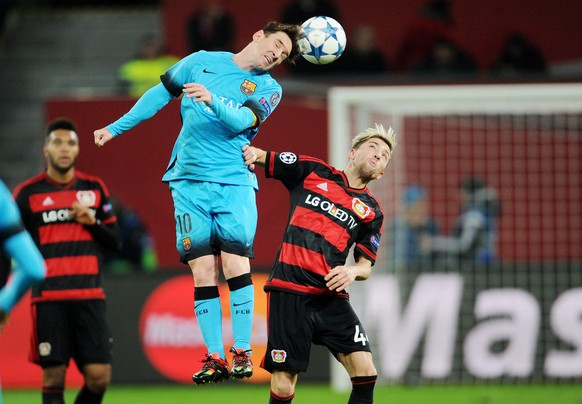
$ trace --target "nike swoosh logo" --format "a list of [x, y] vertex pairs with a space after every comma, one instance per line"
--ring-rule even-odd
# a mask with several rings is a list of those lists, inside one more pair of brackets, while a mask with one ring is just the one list
[[204, 69], [203, 70], [204, 73], [213, 74], [217, 74], [216, 72], [208, 71], [206, 68]]
[[201, 306], [209, 302], [205, 301], [202, 301], [204, 302], [201, 302], [195, 305], [195, 309], [196, 309]]
[[233, 303], [233, 306], [236, 307], [247, 304], [252, 302], [252, 300], [247, 300], [249, 301], [246, 301], [242, 303]]

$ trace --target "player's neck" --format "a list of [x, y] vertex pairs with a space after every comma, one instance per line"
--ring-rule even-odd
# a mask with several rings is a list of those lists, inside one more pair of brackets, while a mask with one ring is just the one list
[[233, 55], [232, 59], [235, 64], [236, 65], [240, 68], [247, 71], [251, 71], [253, 69], [252, 65], [245, 56], [247, 54], [246, 53], [242, 51], [238, 53]]
[[356, 175], [348, 168], [347, 168], [343, 170], [343, 171], [348, 181], [348, 184], [350, 188], [358, 189], [362, 189], [366, 187], [368, 183], [368, 181], [364, 181], [360, 176]]
[[250, 46], [253, 44], [249, 44], [249, 45], [239, 52], [233, 55], [232, 59], [235, 64], [240, 68], [246, 71], [259, 71], [262, 69], [257, 68], [256, 63], [256, 59], [254, 56], [255, 49]]
[[54, 168], [49, 165], [47, 169], [47, 176], [52, 180], [60, 184], [66, 184], [70, 182], [74, 178], [75, 174], [75, 170], [72, 166], [67, 172], [63, 173]]

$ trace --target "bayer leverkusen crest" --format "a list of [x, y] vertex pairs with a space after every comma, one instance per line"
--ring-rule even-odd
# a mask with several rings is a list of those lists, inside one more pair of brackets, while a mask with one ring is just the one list
[[91, 207], [95, 206], [97, 198], [96, 194], [94, 191], [90, 190], [85, 190], [83, 191], [78, 191], [76, 194], [76, 198], [79, 203], [83, 206], [87, 207]]
[[271, 354], [272, 360], [276, 363], [281, 363], [285, 362], [287, 355], [286, 351], [284, 350], [277, 350], [273, 349], [272, 351], [271, 349]]
[[357, 198], [353, 198], [352, 203], [352, 209], [357, 215], [363, 219], [367, 217], [371, 212], [371, 208], [369, 207], [359, 199]]
[[248, 80], [244, 80], [240, 87], [242, 92], [247, 95], [251, 95], [254, 94], [255, 90], [256, 90], [257, 84], [254, 83]]

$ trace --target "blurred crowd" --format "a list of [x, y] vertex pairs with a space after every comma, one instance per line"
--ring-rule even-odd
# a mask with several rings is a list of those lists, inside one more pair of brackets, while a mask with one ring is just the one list
[[[388, 73], [404, 75], [419, 79], [426, 78], [434, 80], [456, 78], [470, 78], [484, 73], [493, 78], [506, 79], [525, 77], [543, 77], [548, 74], [548, 64], [540, 47], [523, 33], [516, 31], [509, 33], [498, 50], [491, 66], [478, 66], [471, 51], [462, 46], [457, 38], [458, 25], [453, 16], [453, 0], [426, 0], [418, 10], [416, 16], [405, 24], [405, 28], [392, 58], [385, 54], [379, 45], [382, 40], [377, 33], [377, 27], [367, 23], [357, 24], [347, 32], [349, 45], [339, 59], [323, 68], [301, 59], [288, 69], [290, 74], [305, 77], [324, 74], [338, 76], [374, 77]], [[201, 50], [215, 51], [220, 50], [233, 51], [238, 19], [231, 13], [223, 0], [204, 0], [187, 19], [184, 39], [189, 53]], [[169, 55], [165, 53], [162, 39], [149, 37], [140, 45], [139, 54], [120, 69], [119, 78], [124, 92], [137, 98], [153, 79], [164, 73], [170, 63], [177, 60], [175, 55]], [[342, 21], [342, 16], [335, 0], [289, 0], [281, 6], [278, 19], [283, 22], [300, 24], [313, 16], [322, 15]], [[149, 43], [158, 42], [153, 51], [145, 50]]]

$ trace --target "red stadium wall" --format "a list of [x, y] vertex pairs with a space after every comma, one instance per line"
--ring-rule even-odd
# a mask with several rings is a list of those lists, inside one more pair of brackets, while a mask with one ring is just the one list
[[[406, 170], [406, 176], [412, 182], [423, 183], [418, 170], [434, 172], [426, 182], [433, 200], [432, 210], [437, 220], [444, 225], [441, 231], [448, 233], [459, 210], [456, 194], [458, 179], [466, 170], [487, 174], [491, 186], [499, 191], [504, 211], [500, 221], [499, 250], [503, 261], [552, 260], [579, 258], [579, 249], [573, 248], [580, 238], [575, 229], [579, 228], [576, 203], [579, 187], [575, 174], [576, 166], [570, 167], [572, 200], [568, 203], [561, 195], [561, 187], [544, 194], [540, 193], [540, 180], [550, 175], [555, 177], [557, 186], [564, 181], [564, 163], [560, 156], [567, 150], [579, 150], [579, 139], [574, 137], [567, 141], [559, 136], [551, 136], [543, 141], [527, 140], [517, 132], [512, 139], [518, 146], [504, 143], [504, 136], [494, 130], [487, 138], [486, 146], [473, 148], [478, 154], [459, 155], [455, 135], [458, 129], [448, 128], [443, 132], [436, 126], [417, 132], [413, 129], [407, 130], [409, 143], [416, 146], [409, 149], [411, 163]], [[70, 117], [78, 123], [81, 140], [81, 151], [78, 168], [103, 178], [112, 194], [117, 196], [143, 218], [153, 236], [161, 267], [181, 267], [175, 247], [175, 227], [171, 197], [166, 185], [160, 181], [180, 127], [179, 106], [177, 101], [165, 108], [154, 117], [100, 149], [93, 144], [93, 131], [113, 121], [132, 106], [133, 101], [128, 99], [108, 99], [95, 101], [51, 100], [46, 105], [46, 119], [62, 116]], [[323, 101], [289, 97], [284, 98], [276, 113], [266, 122], [254, 144], [262, 148], [282, 151], [289, 150], [312, 155], [327, 160], [327, 109]], [[259, 223], [255, 243], [256, 257], [252, 264], [256, 270], [268, 270], [275, 256], [288, 215], [288, 194], [279, 182], [265, 180], [263, 168], [257, 168], [260, 190], [258, 194]], [[500, 175], [504, 159], [485, 159], [482, 154], [495, 156], [525, 148], [518, 145], [527, 145], [527, 153], [533, 156], [545, 155], [553, 162], [551, 166], [544, 166], [545, 175], [519, 176], [518, 158], [514, 163], [516, 170]], [[476, 132], [463, 135], [464, 142], [480, 142], [480, 134]], [[559, 225], [561, 218], [560, 214], [570, 217], [568, 230]], [[555, 243], [544, 242], [541, 235], [555, 237]], [[437, 151], [448, 145], [446, 159]], [[535, 214], [543, 207], [546, 215]], [[528, 193], [518, 192], [527, 186]]]
[[[464, 0], [451, 2], [453, 14], [456, 24], [455, 30], [459, 43], [474, 55], [479, 66], [485, 69], [492, 63], [507, 34], [515, 30], [524, 33], [531, 41], [539, 46], [547, 59], [554, 62], [578, 59], [582, 59], [582, 51], [579, 44], [582, 43], [582, 32], [579, 28], [579, 23], [582, 19], [582, 8], [576, 0], [537, 0], [533, 2], [526, 0]], [[374, 26], [379, 40], [379, 46], [392, 61], [407, 25], [414, 19], [425, 0], [370, 0], [360, 5], [352, 0], [335, 0], [341, 17], [341, 22], [348, 34], [348, 47], [352, 29], [361, 24], [370, 24]], [[288, 1], [272, 1], [262, 0], [250, 2], [231, 0], [220, 0], [235, 19], [235, 31], [238, 41], [236, 45], [238, 49], [250, 41], [253, 33], [268, 21], [279, 19], [281, 8]], [[187, 51], [185, 36], [185, 24], [188, 18], [202, 3], [188, 0], [164, 0], [163, 5], [163, 15], [167, 42], [170, 52], [183, 57]]]
[[[79, 169], [101, 177], [109, 188], [110, 193], [120, 198], [122, 202], [135, 210], [145, 221], [154, 239], [160, 265], [164, 267], [177, 267], [181, 265], [175, 247], [175, 223], [173, 217], [173, 207], [169, 190], [161, 180], [181, 125], [178, 102], [174, 101], [150, 120], [143, 122], [131, 131], [116, 139], [102, 148], [97, 148], [93, 142], [93, 131], [112, 122], [131, 108], [135, 101], [127, 99], [107, 99], [92, 101], [53, 99], [46, 102], [46, 120], [64, 116], [71, 118], [77, 123], [80, 137], [81, 149], [78, 165]], [[284, 97], [277, 110], [264, 125], [254, 143], [259, 147], [282, 151], [289, 150], [312, 155], [323, 159], [327, 159], [327, 110], [324, 103], [289, 97]], [[260, 190], [258, 195], [259, 217], [258, 231], [255, 242], [256, 257], [252, 265], [257, 268], [268, 268], [272, 263], [288, 216], [288, 194], [282, 186], [274, 181], [265, 182], [263, 168], [257, 168]]]

